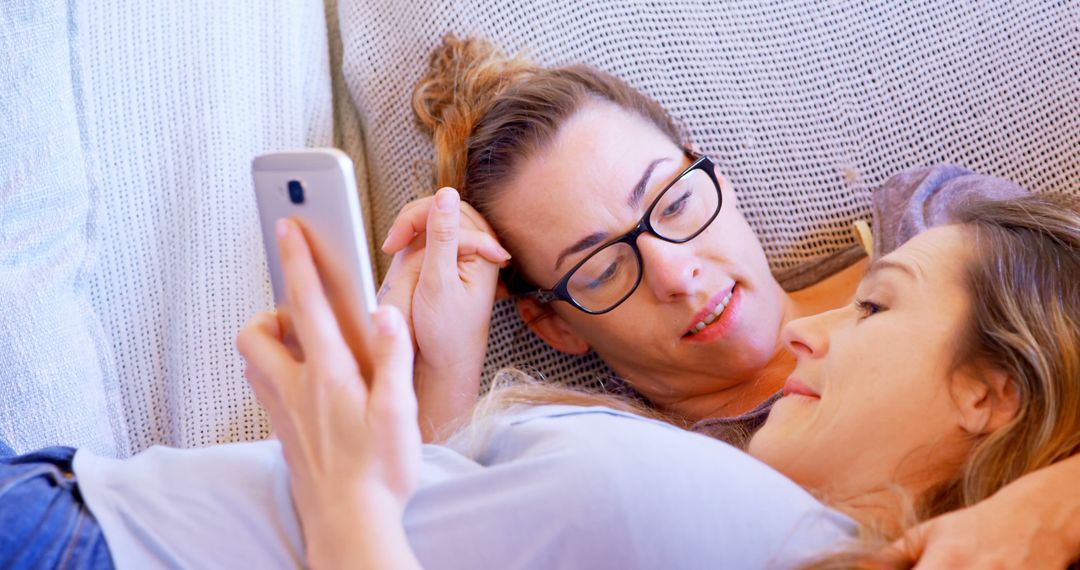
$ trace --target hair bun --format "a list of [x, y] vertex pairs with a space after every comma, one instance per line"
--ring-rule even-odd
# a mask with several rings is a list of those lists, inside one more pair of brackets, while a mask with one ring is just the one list
[[435, 183], [436, 187], [451, 186], [463, 191], [467, 156], [467, 142], [478, 122], [485, 114], [494, 100], [517, 78], [531, 73], [536, 68], [521, 57], [508, 58], [487, 40], [475, 38], [460, 39], [448, 33], [431, 54], [427, 71], [414, 88], [412, 99], [413, 110], [418, 124], [432, 135], [435, 152]]

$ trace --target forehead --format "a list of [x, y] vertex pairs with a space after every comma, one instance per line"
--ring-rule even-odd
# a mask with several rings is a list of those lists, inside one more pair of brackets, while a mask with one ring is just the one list
[[932, 228], [915, 236], [891, 253], [883, 257], [881, 261], [887, 261], [912, 269], [915, 276], [913, 280], [920, 287], [943, 293], [947, 291], [956, 294], [955, 290], [963, 285], [964, 272], [971, 258], [970, 234], [963, 226], [949, 225]]
[[642, 211], [649, 197], [685, 166], [681, 149], [648, 121], [609, 103], [593, 102], [585, 105], [562, 126], [553, 141], [541, 152], [525, 161], [495, 205], [499, 228], [520, 263], [529, 266], [551, 265], [562, 249], [592, 232], [601, 231], [626, 231], [624, 226], [642, 214], [630, 209], [627, 203], [629, 195], [651, 163], [660, 158], [651, 176]]

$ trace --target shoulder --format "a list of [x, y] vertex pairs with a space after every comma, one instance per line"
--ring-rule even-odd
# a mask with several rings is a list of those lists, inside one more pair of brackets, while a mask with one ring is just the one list
[[[771, 516], [770, 511], [777, 513], [822, 508], [821, 504], [803, 489], [770, 467], [727, 443], [653, 420], [601, 407], [557, 409], [553, 407], [511, 420], [493, 437], [494, 446], [484, 458], [491, 464], [526, 463], [532, 472], [525, 477], [543, 478], [543, 484], [564, 495], [579, 495], [598, 505], [638, 504], [635, 514], [653, 520], [667, 520], [670, 524], [711, 520], [712, 512], [736, 511], [743, 517]], [[624, 522], [635, 522], [622, 514]]]
[[[500, 545], [488, 553], [497, 557], [510, 545], [536, 553], [538, 544], [558, 559], [545, 560], [554, 566], [585, 560], [636, 567], [681, 567], [707, 560], [752, 567], [763, 566], [780, 553], [790, 553], [792, 548], [833, 544], [848, 532], [843, 519], [785, 477], [730, 445], [659, 422], [604, 408], [544, 407], [510, 415], [492, 429], [490, 443], [476, 458], [484, 467], [441, 485], [426, 488], [410, 506], [417, 521], [455, 520], [457, 532], [474, 527], [497, 533]], [[514, 537], [506, 537], [499, 529], [510, 523], [515, 527]], [[603, 561], [589, 553], [604, 553]]]

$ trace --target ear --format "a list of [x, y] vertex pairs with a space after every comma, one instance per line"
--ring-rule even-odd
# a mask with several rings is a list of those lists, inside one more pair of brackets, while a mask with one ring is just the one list
[[954, 398], [959, 408], [960, 420], [960, 427], [972, 435], [984, 435], [994, 432], [1016, 416], [1019, 406], [1019, 394], [1016, 384], [1008, 374], [1000, 370], [988, 368], [980, 368], [973, 374], [964, 374], [954, 385]]
[[553, 348], [562, 352], [575, 355], [585, 354], [590, 348], [587, 342], [575, 332], [566, 321], [548, 307], [529, 297], [525, 297], [516, 299], [516, 306], [519, 314], [532, 332]]

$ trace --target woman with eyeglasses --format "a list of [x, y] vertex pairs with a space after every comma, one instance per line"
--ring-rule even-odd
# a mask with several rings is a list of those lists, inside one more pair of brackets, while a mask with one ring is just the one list
[[[416, 386], [425, 441], [437, 440], [447, 425], [451, 429], [476, 400], [495, 286], [490, 275], [479, 275], [480, 257], [508, 265], [502, 277], [529, 328], [554, 348], [571, 354], [593, 350], [667, 421], [740, 445], [762, 424], [795, 362], [782, 345], [780, 332], [787, 321], [846, 305], [867, 265], [860, 247], [843, 250], [828, 259], [777, 275], [771, 274], [759, 241], [736, 207], [736, 192], [708, 158], [695, 153], [685, 135], [662, 107], [616, 78], [584, 65], [543, 69], [521, 58], [505, 58], [484, 41], [448, 38], [432, 55], [430, 68], [415, 89], [413, 105], [420, 124], [431, 131], [435, 145], [435, 183], [462, 191], [463, 247], [474, 253], [460, 260], [461, 285], [421, 277], [415, 290], [409, 285], [424, 268], [425, 223], [437, 197], [419, 200], [402, 210], [383, 247], [396, 255], [381, 295], [408, 315], [418, 348]], [[935, 167], [902, 172], [873, 193], [876, 253], [887, 253], [921, 229], [947, 219], [950, 211], [967, 199], [1016, 197], [1025, 191], [1003, 181], [991, 182], [954, 167]], [[1016, 525], [998, 528], [1018, 550], [1024, 549], [1035, 518], [1009, 517]], [[1033, 490], [1028, 504], [1052, 503], [1052, 489]], [[949, 528], [976, 531], [971, 525], [929, 526], [947, 540]], [[1080, 459], [1060, 468], [1080, 478]]]

